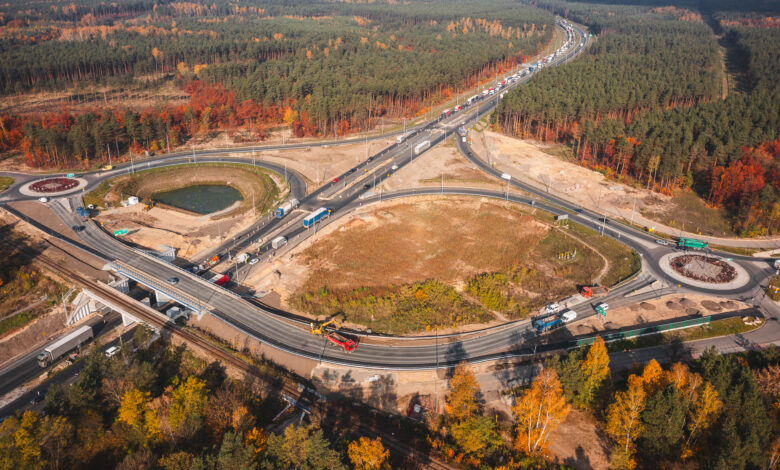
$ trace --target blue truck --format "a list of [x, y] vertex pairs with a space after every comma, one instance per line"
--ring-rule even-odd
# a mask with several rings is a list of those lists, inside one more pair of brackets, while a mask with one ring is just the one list
[[535, 328], [538, 333], [561, 326], [564, 323], [562, 318], [558, 317], [551, 318], [547, 316], [547, 318], [535, 320], [532, 323], [533, 327]]
[[299, 205], [299, 201], [295, 198], [291, 199], [283, 205], [277, 208], [275, 212], [275, 217], [280, 219], [287, 215], [294, 209]]
[[303, 227], [308, 228], [312, 226], [317, 222], [329, 216], [332, 210], [326, 207], [323, 207], [313, 212], [308, 216], [303, 219]]
[[82, 217], [89, 217], [89, 211], [83, 207], [77, 207], [76, 210], [77, 214]]

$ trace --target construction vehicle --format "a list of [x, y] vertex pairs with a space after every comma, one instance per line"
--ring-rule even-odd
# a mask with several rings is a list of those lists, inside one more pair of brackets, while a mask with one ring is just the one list
[[152, 199], [148, 198], [144, 198], [143, 203], [144, 204], [143, 209], [145, 211], [149, 211], [150, 209], [154, 207], [155, 203]]
[[311, 329], [313, 334], [320, 335], [327, 332], [327, 328], [332, 325], [332, 329], [337, 329], [341, 327], [341, 322], [336, 318], [334, 317], [320, 323], [314, 322], [310, 322]]
[[351, 339], [347, 338], [343, 336], [337, 332], [333, 331], [326, 331], [326, 337], [329, 341], [338, 346], [342, 348], [347, 352], [351, 352], [358, 347], [358, 343]]
[[580, 295], [585, 298], [604, 296], [608, 291], [608, 289], [601, 286], [595, 285], [593, 286], [585, 286], [581, 287], [580, 291]]

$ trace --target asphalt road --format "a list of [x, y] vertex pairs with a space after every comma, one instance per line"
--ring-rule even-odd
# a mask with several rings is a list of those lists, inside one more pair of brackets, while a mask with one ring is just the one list
[[[474, 362], [531, 354], [536, 340], [527, 322], [518, 322], [516, 326], [500, 329], [480, 337], [465, 339], [448, 338], [434, 344], [421, 345], [409, 340], [403, 346], [365, 343], [351, 353], [347, 353], [320, 337], [304, 333], [301, 328], [282, 320], [271, 311], [249, 303], [232, 293], [170, 265], [133, 250], [103, 232], [96, 225], [88, 224], [86, 230], [77, 233], [86, 245], [103, 254], [106, 258], [119, 260], [159, 282], [158, 287], [170, 294], [195, 298], [198, 305], [208, 305], [213, 315], [273, 347], [305, 357], [342, 365], [397, 369], [416, 369], [440, 367], [466, 360]], [[400, 167], [414, 158], [413, 147], [426, 139], [434, 146], [453, 133], [458, 125], [468, 123], [494, 108], [499, 98], [495, 97], [470, 110], [446, 120], [437, 119], [421, 128], [416, 135], [401, 144], [395, 144], [341, 176], [345, 178], [355, 177], [350, 187], [334, 188], [333, 183], [323, 186], [301, 200], [303, 209], [313, 209], [322, 205], [333, 209], [333, 216], [328, 222], [358, 206], [388, 197], [407, 197], [425, 193], [425, 190], [411, 190], [359, 199], [366, 191], [362, 185], [378, 183], [393, 173], [385, 169], [392, 163]], [[599, 300], [607, 301], [614, 305], [636, 301], [637, 297], [629, 299], [625, 295], [645, 285], [655, 276], [664, 276], [653, 262], [672, 248], [656, 245], [646, 234], [608, 222], [605, 227], [599, 215], [585, 211], [581, 213], [572, 212], [577, 208], [543, 194], [533, 188], [521, 188], [551, 203], [533, 200], [536, 207], [556, 213], [571, 211], [570, 218], [577, 223], [596, 229], [603, 228], [606, 236], [612, 236], [642, 253], [648, 272]], [[724, 294], [732, 296], [747, 296], [756, 290], [757, 281], [767, 270], [740, 258], [737, 262], [744, 263], [753, 280], [749, 285]], [[261, 230], [255, 226], [255, 232], [248, 232], [241, 243], [247, 246], [271, 232], [275, 226], [268, 224]], [[442, 192], [501, 198], [501, 193], [472, 190], [447, 190]], [[291, 226], [285, 234], [298, 242], [314, 230]], [[79, 222], [79, 217], [62, 209], [57, 213], [69, 225]], [[585, 304], [576, 308], [583, 317], [593, 314], [591, 305]], [[513, 202], [532, 204], [530, 199], [506, 195]], [[178, 277], [177, 285], [165, 285], [163, 279]], [[170, 164], [170, 160], [160, 158], [158, 165]], [[382, 171], [375, 175], [367, 173], [381, 167]], [[489, 167], [482, 170], [495, 173]]]

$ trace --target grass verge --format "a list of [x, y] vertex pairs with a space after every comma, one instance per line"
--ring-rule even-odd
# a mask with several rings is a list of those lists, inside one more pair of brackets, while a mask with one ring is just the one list
[[10, 177], [6, 177], [0, 176], [0, 192], [1, 192], [7, 189], [14, 183], [14, 179]]
[[607, 347], [610, 352], [616, 352], [628, 349], [637, 349], [671, 343], [697, 340], [745, 333], [759, 328], [763, 323], [756, 325], [749, 325], [744, 322], [741, 317], [726, 318], [728, 319], [717, 320], [707, 325], [703, 325], [686, 329], [656, 334], [634, 338], [608, 343]]

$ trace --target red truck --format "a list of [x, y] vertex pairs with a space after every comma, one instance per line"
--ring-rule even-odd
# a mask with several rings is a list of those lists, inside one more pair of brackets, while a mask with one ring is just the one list
[[341, 347], [347, 352], [351, 352], [358, 347], [358, 343], [351, 339], [345, 337], [338, 333], [334, 331], [328, 331], [326, 334], [327, 339], [336, 345]]
[[580, 295], [585, 298], [595, 297], [599, 297], [605, 295], [608, 291], [608, 289], [601, 286], [596, 285], [592, 286], [585, 286], [581, 287], [580, 291]]

